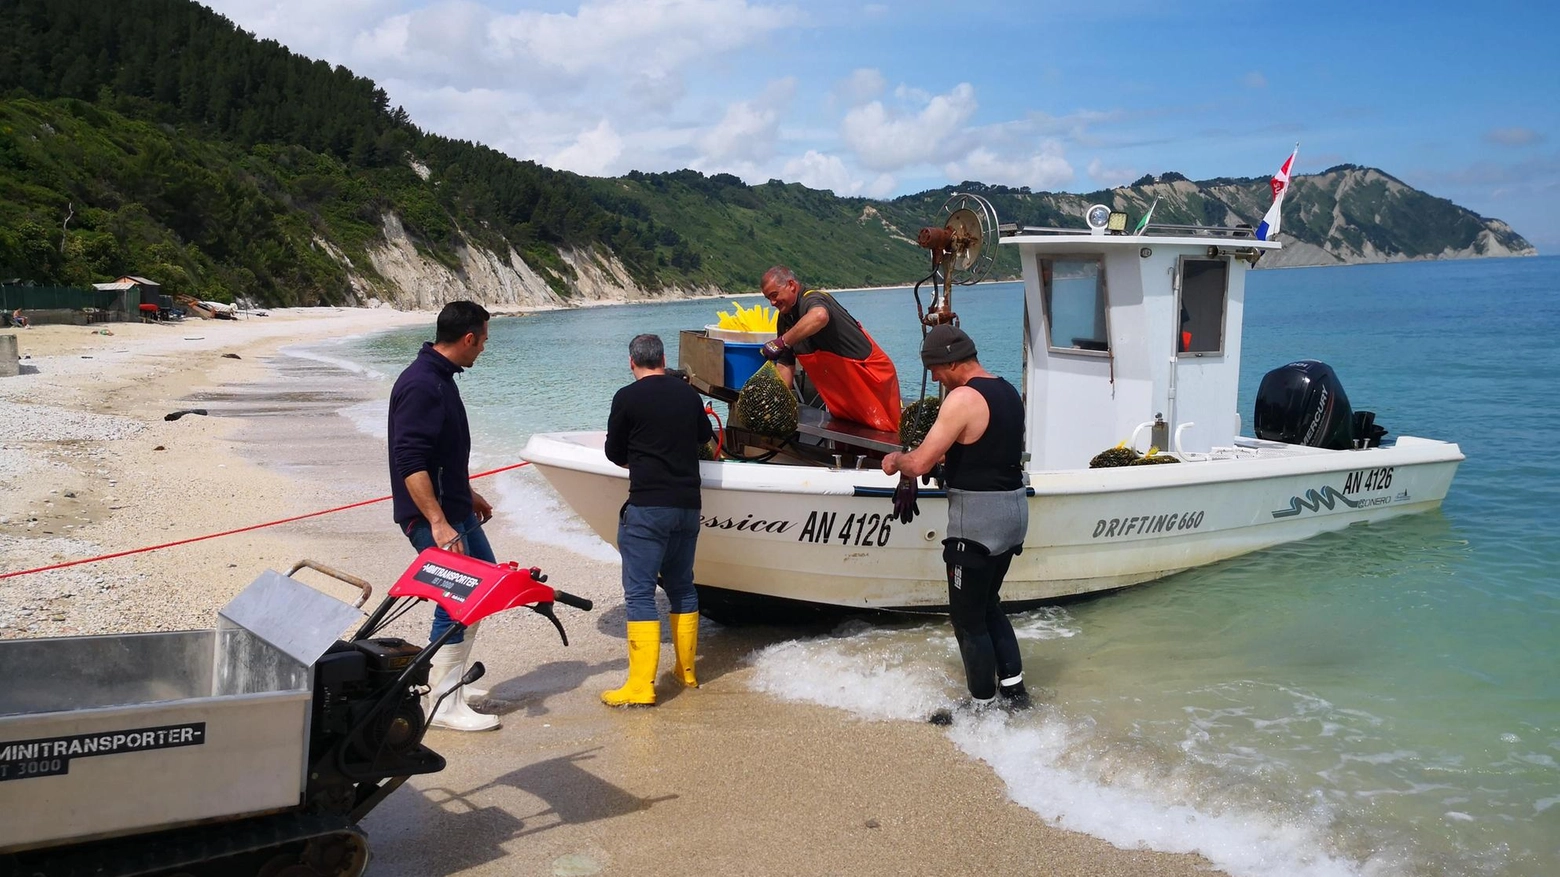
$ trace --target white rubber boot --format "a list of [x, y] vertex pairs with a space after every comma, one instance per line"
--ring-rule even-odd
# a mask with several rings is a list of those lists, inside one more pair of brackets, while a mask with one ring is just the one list
[[[490, 689], [483, 687], [478, 687], [481, 681], [462, 687], [461, 695], [467, 704], [474, 705], [486, 699], [490, 694]], [[474, 638], [482, 623], [481, 621], [467, 628], [463, 640], [468, 643], [474, 643]]]
[[[424, 699], [424, 710], [430, 709], [444, 692], [457, 685], [467, 669], [467, 663], [473, 643], [469, 636], [460, 643], [444, 645], [432, 658], [429, 673], [430, 694]], [[432, 717], [431, 727], [460, 731], [480, 731], [496, 729], [501, 725], [499, 717], [474, 711], [457, 692], [446, 698]]]

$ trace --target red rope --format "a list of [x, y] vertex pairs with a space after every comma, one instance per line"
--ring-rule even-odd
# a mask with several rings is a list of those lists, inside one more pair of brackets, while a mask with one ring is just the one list
[[[295, 516], [273, 521], [151, 546], [88, 558], [75, 560], [37, 568], [5, 573], [0, 573], [0, 580], [41, 572], [54, 570], [174, 547], [279, 525], [387, 501], [391, 496], [383, 496], [338, 507]], [[528, 461], [502, 467], [471, 476], [474, 480], [529, 465]]]

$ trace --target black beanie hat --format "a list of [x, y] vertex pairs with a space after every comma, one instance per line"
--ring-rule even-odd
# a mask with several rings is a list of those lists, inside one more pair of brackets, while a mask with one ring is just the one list
[[921, 358], [925, 366], [953, 363], [975, 358], [977, 354], [975, 343], [963, 330], [951, 324], [942, 324], [931, 329], [924, 338], [921, 350]]

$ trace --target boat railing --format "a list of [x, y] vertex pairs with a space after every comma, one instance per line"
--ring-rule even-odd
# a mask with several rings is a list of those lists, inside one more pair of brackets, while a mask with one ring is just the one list
[[[1211, 237], [1215, 238], [1254, 239], [1254, 229], [1248, 226], [1227, 227], [1217, 226], [1183, 225], [1152, 223], [1135, 236]], [[1066, 228], [1019, 225], [1015, 223], [1005, 223], [998, 226], [999, 235], [1005, 237], [1025, 235], [1089, 236], [1093, 234], [1088, 228]], [[1110, 236], [1118, 236], [1125, 233], [1117, 232]]]

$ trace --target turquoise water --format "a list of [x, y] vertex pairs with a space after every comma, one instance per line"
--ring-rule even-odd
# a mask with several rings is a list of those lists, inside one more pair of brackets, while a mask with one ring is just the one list
[[[1371, 409], [1390, 432], [1455, 440], [1467, 455], [1442, 511], [1321, 536], [1097, 599], [1020, 617], [1029, 683], [1043, 698], [1031, 716], [962, 718], [950, 732], [960, 747], [998, 770], [1014, 799], [1050, 820], [1124, 845], [1197, 851], [1241, 875], [1547, 875], [1560, 873], [1560, 585], [1560, 542], [1549, 533], [1560, 486], [1560, 457], [1548, 448], [1553, 389], [1560, 383], [1560, 258], [1539, 258], [1253, 272], [1249, 275], [1240, 410], [1249, 425], [1255, 388], [1264, 371], [1300, 357], [1322, 359], [1336, 368], [1355, 407]], [[483, 462], [511, 462], [530, 432], [603, 427], [611, 394], [628, 379], [626, 340], [638, 331], [658, 332], [675, 352], [676, 331], [712, 323], [721, 302], [703, 301], [556, 312], [493, 322], [487, 354], [462, 382]], [[908, 623], [884, 628], [850, 624], [828, 636], [771, 646], [754, 656], [757, 684], [781, 697], [831, 704], [882, 720], [915, 720], [960, 691], [956, 649], [945, 624]], [[957, 292], [954, 303], [992, 370], [1017, 382], [1022, 314], [1019, 286], [1004, 284]], [[909, 290], [838, 295], [900, 365], [906, 396], [914, 393], [915, 311]], [[427, 332], [359, 339], [335, 352], [376, 372], [393, 376]], [[559, 510], [532, 533], [601, 557], [612, 553]], [[546, 502], [547, 489], [523, 473], [505, 483], [510, 494]], [[361, 412], [370, 429], [383, 409]]]

